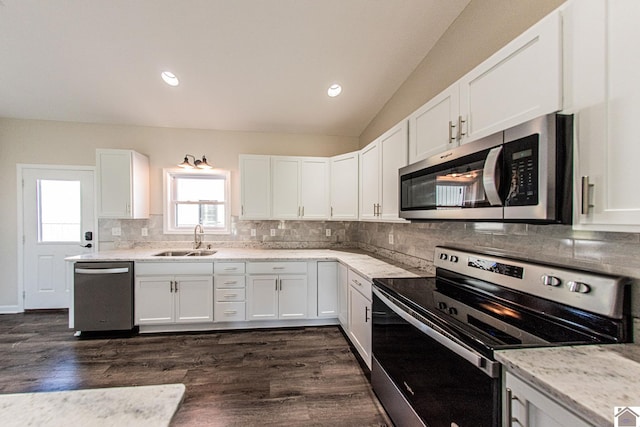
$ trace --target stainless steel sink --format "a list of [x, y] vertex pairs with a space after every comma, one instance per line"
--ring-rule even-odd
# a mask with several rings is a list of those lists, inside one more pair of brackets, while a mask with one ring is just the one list
[[193, 257], [202, 256], [209, 256], [213, 255], [217, 252], [213, 250], [169, 250], [171, 251], [166, 251], [155, 254], [152, 256], [167, 257], [176, 257], [195, 256]]

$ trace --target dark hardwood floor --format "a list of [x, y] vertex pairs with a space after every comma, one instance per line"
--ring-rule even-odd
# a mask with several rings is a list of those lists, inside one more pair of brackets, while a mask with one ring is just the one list
[[0, 393], [38, 392], [107, 387], [183, 383], [186, 387], [185, 398], [172, 424], [176, 426], [383, 426], [391, 425], [342, 334], [337, 327], [324, 327], [201, 333], [139, 335], [127, 338], [108, 337], [76, 338], [67, 326], [67, 312], [31, 312], [17, 315], [0, 315]]

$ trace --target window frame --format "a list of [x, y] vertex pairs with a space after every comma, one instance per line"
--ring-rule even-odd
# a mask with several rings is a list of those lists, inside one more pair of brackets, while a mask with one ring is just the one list
[[210, 177], [211, 178], [224, 179], [224, 187], [225, 199], [223, 204], [225, 211], [225, 226], [216, 228], [208, 226], [204, 226], [204, 234], [230, 234], [231, 226], [230, 171], [219, 169], [202, 170], [194, 169], [175, 169], [163, 169], [163, 229], [163, 234], [188, 234], [193, 233], [193, 227], [178, 227], [176, 224], [176, 212], [175, 207], [178, 202], [175, 199], [175, 191], [174, 178], [191, 178], [195, 177], [202, 178]]

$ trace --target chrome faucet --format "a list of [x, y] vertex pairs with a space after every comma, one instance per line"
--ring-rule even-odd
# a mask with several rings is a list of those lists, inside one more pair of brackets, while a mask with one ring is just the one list
[[[203, 228], [201, 224], [197, 224], [194, 229], [194, 249], [198, 249], [201, 247], [203, 238], [204, 232]], [[198, 234], [198, 230], [199, 228], [199, 232]]]

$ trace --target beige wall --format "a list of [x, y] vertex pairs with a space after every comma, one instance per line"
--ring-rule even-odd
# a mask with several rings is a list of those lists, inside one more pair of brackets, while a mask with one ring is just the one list
[[240, 203], [240, 190], [238, 175], [238, 154], [302, 155], [307, 156], [330, 156], [356, 150], [358, 145], [358, 138], [309, 135], [280, 134], [120, 126], [43, 121], [0, 119], [0, 178], [2, 182], [2, 204], [0, 208], [0, 266], [3, 279], [0, 283], [0, 307], [17, 305], [17, 204], [16, 163], [33, 164], [95, 165], [95, 148], [116, 148], [133, 149], [150, 156], [151, 214], [162, 214], [162, 168], [175, 166], [188, 153], [197, 157], [206, 154], [208, 161], [216, 167], [232, 171], [232, 215], [238, 215]]
[[420, 64], [367, 127], [360, 136], [360, 148], [365, 146], [457, 80], [550, 12], [562, 4], [566, 0], [472, 0], [462, 13], [453, 23]]

